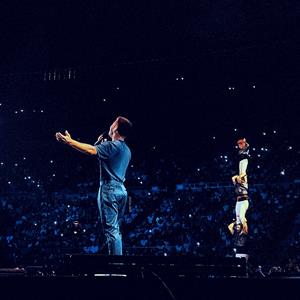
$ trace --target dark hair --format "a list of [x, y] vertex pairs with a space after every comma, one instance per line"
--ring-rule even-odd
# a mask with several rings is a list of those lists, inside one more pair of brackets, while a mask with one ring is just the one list
[[118, 128], [117, 130], [120, 135], [124, 137], [127, 137], [130, 133], [132, 129], [132, 123], [126, 118], [120, 116], [117, 118], [118, 122]]

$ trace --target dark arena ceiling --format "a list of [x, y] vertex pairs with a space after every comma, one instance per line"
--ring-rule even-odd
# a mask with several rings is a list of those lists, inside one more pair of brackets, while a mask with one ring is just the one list
[[[242, 134], [255, 139], [260, 128], [282, 127], [282, 132], [297, 141], [299, 124], [298, 109], [299, 95], [300, 1], [185, 1], [141, 2], [127, 3], [123, 1], [58, 1], [36, 2], [12, 1], [0, 4], [0, 52], [1, 104], [2, 143], [17, 143], [18, 148], [47, 145], [57, 130], [68, 129], [84, 139], [92, 140], [118, 114], [128, 115], [136, 125], [136, 135], [132, 140], [139, 146], [149, 147], [156, 143], [167, 149], [172, 145], [172, 151], [182, 149], [182, 140], [191, 140], [200, 148], [214, 135], [220, 135], [220, 143], [232, 144], [233, 137], [227, 133], [237, 126]], [[35, 113], [44, 110], [36, 117]]]

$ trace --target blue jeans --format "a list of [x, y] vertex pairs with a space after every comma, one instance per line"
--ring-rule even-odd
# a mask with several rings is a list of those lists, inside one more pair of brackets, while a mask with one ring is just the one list
[[120, 226], [121, 220], [124, 214], [127, 200], [127, 192], [123, 184], [117, 182], [111, 181], [100, 183], [98, 195], [98, 206], [100, 214], [100, 220], [104, 234], [106, 238], [106, 242], [108, 247], [108, 255], [122, 255], [122, 235], [120, 231]]

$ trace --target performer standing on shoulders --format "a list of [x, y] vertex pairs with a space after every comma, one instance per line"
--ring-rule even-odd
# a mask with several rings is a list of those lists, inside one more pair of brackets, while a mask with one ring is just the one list
[[237, 143], [239, 148], [239, 175], [232, 176], [232, 181], [235, 187], [236, 201], [235, 211], [236, 215], [236, 220], [228, 226], [229, 231], [233, 234], [237, 231], [241, 233], [248, 234], [248, 227], [247, 223], [246, 214], [249, 206], [248, 187], [247, 170], [249, 154], [249, 145], [244, 137], [244, 139], [240, 139]]
[[64, 135], [61, 133], [56, 133], [56, 140], [70, 146], [79, 151], [89, 155], [97, 155], [99, 160], [100, 172], [100, 185], [98, 193], [98, 203], [100, 218], [105, 236], [109, 255], [122, 255], [122, 235], [120, 231], [120, 223], [125, 211], [127, 199], [127, 192], [124, 184], [126, 172], [131, 158], [131, 152], [124, 139], [129, 135], [132, 128], [132, 123], [126, 118], [120, 116], [111, 124], [109, 131], [109, 135], [112, 141], [103, 141], [103, 134], [99, 136], [97, 142], [93, 145], [81, 143], [71, 138], [71, 136], [66, 130]]
[[249, 144], [247, 143], [245, 138], [237, 141], [237, 142], [239, 149], [238, 156], [239, 154], [239, 177], [241, 178], [245, 176], [247, 176], [247, 170], [249, 155]]

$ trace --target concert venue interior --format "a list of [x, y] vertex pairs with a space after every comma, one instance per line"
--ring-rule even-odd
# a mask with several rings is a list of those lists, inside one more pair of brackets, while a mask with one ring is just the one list
[[[280, 299], [299, 299], [300, 269], [300, 146], [299, 140], [300, 58], [300, 1], [215, 1], [199, 0], [147, 2], [99, 1], [22, 2], [14, 0], [1, 5], [0, 48], [0, 269], [0, 299], [159, 299]], [[55, 133], [68, 131], [74, 140], [93, 145], [101, 133], [108, 130], [117, 116], [124, 116], [133, 123], [132, 132], [125, 140], [132, 153], [125, 180], [128, 198], [121, 226], [123, 241], [123, 255], [107, 255], [107, 244], [100, 225], [97, 198], [99, 186], [99, 163], [97, 157], [85, 155], [56, 141]], [[227, 229], [229, 224], [236, 222], [236, 196], [232, 178], [240, 172], [237, 141], [245, 138], [249, 146], [247, 174], [248, 193], [247, 232]]]

